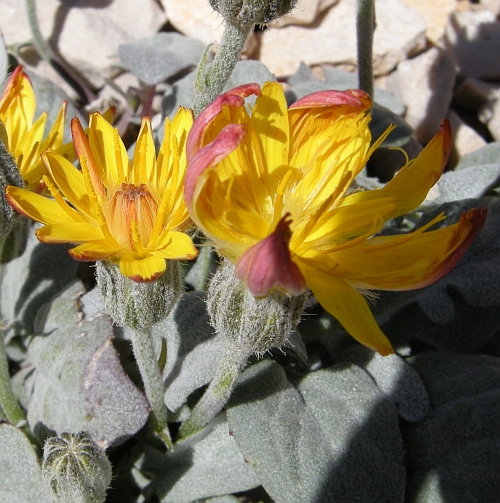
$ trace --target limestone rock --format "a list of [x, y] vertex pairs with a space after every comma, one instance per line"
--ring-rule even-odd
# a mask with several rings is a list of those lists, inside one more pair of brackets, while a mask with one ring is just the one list
[[[119, 45], [136, 39], [154, 34], [166, 21], [165, 14], [155, 0], [137, 0], [101, 1], [81, 0], [70, 2], [62, 2], [58, 0], [44, 0], [38, 3], [38, 17], [42, 34], [52, 47], [96, 88], [102, 86], [105, 79], [115, 74], [111, 57], [116, 54]], [[1, 26], [7, 45], [25, 43], [32, 38], [27, 22], [24, 3], [17, 0], [1, 0], [0, 5]]]
[[448, 163], [448, 167], [452, 168], [456, 166], [461, 157], [466, 154], [474, 151], [484, 146], [487, 142], [472, 128], [466, 124], [464, 122], [454, 111], [449, 111], [448, 118], [451, 123], [453, 135], [453, 146]]
[[487, 126], [489, 131], [493, 137], [496, 141], [500, 141], [500, 92], [498, 89], [493, 97], [485, 103], [481, 107], [478, 114], [479, 120]]
[[418, 12], [426, 24], [428, 39], [433, 42], [437, 42], [444, 34], [446, 25], [448, 21], [450, 14], [456, 10], [457, 3], [456, 0], [401, 0], [404, 4]]
[[396, 71], [387, 80], [386, 85], [388, 90], [407, 106], [405, 119], [415, 130], [416, 138], [425, 145], [432, 138], [437, 131], [443, 119], [447, 114], [452, 99], [456, 73], [454, 61], [449, 52], [435, 47], [414, 58], [400, 63]]
[[446, 30], [446, 45], [452, 50], [458, 65], [460, 77], [475, 77], [486, 80], [496, 80], [500, 79], [500, 36], [500, 24], [493, 13], [488, 10], [457, 12], [452, 15]]
[[490, 84], [475, 78], [467, 78], [457, 86], [454, 96], [455, 101], [461, 106], [467, 109], [474, 110], [479, 110], [482, 105], [488, 101], [497, 99], [498, 95], [500, 95], [500, 85]]
[[[261, 61], [276, 75], [289, 75], [296, 72], [301, 62], [311, 65], [326, 63], [356, 67], [356, 37], [355, 22], [356, 0], [340, 0], [339, 3], [330, 8], [321, 20], [319, 25], [314, 27], [288, 26], [283, 28], [266, 30], [262, 35], [260, 54]], [[398, 0], [377, 0], [376, 6], [377, 18], [377, 27], [374, 38], [374, 71], [376, 75], [388, 74], [396, 65], [410, 54], [421, 49], [425, 43], [425, 24], [420, 16], [413, 10], [407, 7]]]
[[303, 0], [298, 2], [293, 11], [272, 23], [270, 26], [284, 26], [292, 24], [297, 25], [307, 25], [312, 24], [323, 11], [336, 4], [340, 0]]

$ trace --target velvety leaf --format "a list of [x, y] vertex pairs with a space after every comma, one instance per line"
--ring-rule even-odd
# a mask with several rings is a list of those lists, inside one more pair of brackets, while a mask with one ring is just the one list
[[152, 479], [151, 485], [145, 490], [146, 495], [155, 494], [162, 503], [186, 503], [203, 498], [248, 490], [261, 485], [250, 465], [246, 463], [234, 439], [229, 433], [225, 414], [221, 414], [201, 433], [175, 445], [174, 450], [165, 454], [148, 447], [140, 464], [140, 468], [150, 475]]
[[453, 501], [497, 501], [500, 488], [500, 433], [498, 427], [500, 419], [500, 359], [481, 355], [473, 356], [454, 355], [434, 352], [425, 352], [411, 359], [411, 363], [420, 374], [429, 392], [434, 411], [429, 417], [418, 423], [404, 427], [404, 436], [408, 459], [408, 502], [433, 502], [446, 503]]
[[0, 265], [0, 314], [4, 325], [8, 327], [6, 331], [6, 338], [7, 342], [13, 335], [27, 335], [33, 333], [35, 317], [39, 309], [64, 287], [75, 279], [78, 263], [69, 256], [66, 246], [40, 243], [34, 235], [35, 226], [31, 229], [24, 253], [9, 263]]
[[272, 361], [265, 360], [248, 368], [243, 374], [228, 405], [228, 419], [231, 430], [245, 458], [254, 468], [262, 484], [275, 502], [318, 502], [369, 501], [400, 502], [404, 494], [403, 450], [395, 408], [381, 393], [367, 374], [357, 366], [340, 365], [297, 377], [297, 388], [287, 378], [282, 368]]
[[3, 90], [5, 83], [7, 79], [7, 73], [9, 64], [8, 63], [8, 54], [7, 49], [3, 35], [3, 34], [0, 30], [0, 89]]
[[499, 164], [500, 160], [500, 142], [496, 141], [488, 144], [472, 152], [462, 156], [454, 171], [458, 171], [469, 167], [493, 164]]
[[457, 171], [452, 171], [444, 173], [438, 183], [438, 187], [440, 195], [433, 203], [441, 203], [470, 198], [479, 198], [488, 193], [491, 188], [498, 186], [498, 182], [500, 177], [500, 161], [488, 164], [476, 165], [465, 167]]
[[195, 261], [190, 261], [187, 267], [189, 268], [185, 276], [185, 283], [196, 291], [204, 291], [207, 289], [208, 283], [211, 277], [215, 272], [218, 266], [216, 253], [211, 246], [201, 246], [199, 254]]
[[[72, 325], [64, 321], [78, 312], [79, 300], [75, 295], [76, 288], [68, 288], [53, 303], [47, 317], [46, 325], [50, 330], [34, 338], [29, 348], [29, 359], [35, 370], [27, 382], [28, 410], [28, 421], [33, 431], [41, 438], [54, 433], [87, 431], [102, 448], [123, 442], [138, 431], [145, 423], [149, 414], [149, 406], [144, 394], [133, 384], [125, 373], [112, 343], [113, 332], [111, 319], [106, 314], [82, 321], [80, 315]], [[60, 329], [54, 326], [55, 319], [62, 321]]]
[[206, 46], [199, 40], [174, 32], [160, 32], [151, 37], [140, 39], [130, 43], [120, 45], [118, 51], [122, 63], [143, 82], [149, 85], [155, 85], [192, 66], [197, 66]]
[[428, 414], [430, 409], [430, 403], [428, 394], [418, 373], [399, 356], [395, 354], [387, 356], [383, 356], [361, 345], [355, 345], [340, 354], [339, 361], [354, 363], [364, 369], [388, 399], [393, 402], [402, 418], [408, 421], [413, 422], [420, 420]]
[[186, 401], [188, 396], [195, 390], [211, 381], [217, 368], [218, 360], [224, 349], [222, 338], [214, 334], [213, 330], [210, 326], [203, 292], [193, 292], [184, 295], [167, 319], [153, 328], [153, 332], [157, 338], [165, 337], [167, 345], [167, 361], [164, 371], [166, 392], [165, 401], [170, 410], [177, 411]]
[[0, 501], [7, 503], [51, 503], [51, 498], [42, 482], [40, 463], [29, 441], [23, 432], [9, 424], [0, 424], [0, 464], [1, 468], [0, 485]]
[[373, 140], [374, 139], [378, 139], [387, 129], [392, 124], [397, 126], [389, 135], [380, 146], [380, 148], [396, 147], [400, 147], [404, 145], [409, 141], [413, 134], [413, 130], [409, 124], [403, 119], [392, 111], [376, 102], [374, 102], [371, 111], [372, 119], [369, 125]]

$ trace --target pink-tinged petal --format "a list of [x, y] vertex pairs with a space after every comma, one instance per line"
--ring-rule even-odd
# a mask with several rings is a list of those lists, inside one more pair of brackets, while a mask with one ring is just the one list
[[189, 164], [185, 179], [184, 190], [184, 196], [187, 208], [193, 211], [193, 196], [198, 179], [204, 170], [214, 165], [223, 159], [235, 149], [240, 143], [245, 135], [246, 131], [243, 125], [232, 124], [225, 127], [214, 141], [197, 152]]
[[362, 344], [384, 356], [394, 353], [394, 351], [390, 342], [380, 329], [376, 322], [366, 301], [360, 292], [350, 286], [348, 282], [341, 278], [320, 271], [301, 260], [299, 264], [302, 272], [306, 278], [309, 287], [325, 310], [335, 317], [349, 334]]
[[298, 100], [289, 107], [290, 110], [309, 108], [334, 107], [345, 107], [345, 111], [349, 113], [360, 113], [371, 108], [372, 103], [369, 95], [363, 91], [356, 89], [350, 89], [345, 91], [331, 90], [319, 91], [310, 94]]
[[212, 103], [207, 106], [194, 122], [189, 134], [187, 141], [186, 152], [189, 164], [192, 158], [201, 147], [204, 134], [206, 129], [211, 123], [221, 112], [224, 106], [243, 107], [245, 103], [244, 99], [251, 95], [260, 95], [260, 86], [257, 84], [245, 84], [229, 91], [217, 97]]
[[119, 267], [122, 274], [132, 280], [140, 283], [154, 281], [160, 277], [166, 271], [166, 263], [165, 259], [153, 256], [140, 257], [134, 252], [130, 252], [125, 254], [120, 258]]
[[246, 283], [251, 293], [257, 297], [264, 297], [274, 288], [279, 288], [295, 295], [299, 295], [305, 291], [307, 287], [306, 282], [297, 265], [292, 261], [289, 246], [291, 235], [289, 213], [281, 219], [273, 233], [244, 252], [238, 260], [235, 269], [235, 276]]
[[396, 289], [401, 291], [422, 288], [435, 282], [450, 272], [457, 264], [474, 240], [482, 228], [484, 224], [488, 211], [485, 207], [482, 209], [474, 209], [462, 214], [459, 222], [454, 226], [449, 227], [456, 227], [455, 234], [455, 243], [460, 243], [454, 252], [430, 275], [426, 277], [419, 283], [414, 284], [406, 288], [404, 287]]

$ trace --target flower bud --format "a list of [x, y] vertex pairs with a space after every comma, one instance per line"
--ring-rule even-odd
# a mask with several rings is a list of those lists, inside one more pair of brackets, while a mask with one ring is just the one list
[[76, 434], [62, 433], [60, 437], [48, 438], [45, 444], [42, 466], [42, 476], [44, 481], [51, 489], [53, 496], [53, 501], [57, 503], [101, 503], [105, 501], [107, 489], [111, 481], [112, 473], [111, 465], [106, 455], [94, 442], [87, 433], [81, 432]]
[[234, 267], [229, 261], [225, 260], [214, 275], [209, 286], [207, 298], [207, 310], [209, 314], [212, 326], [225, 337], [227, 341], [240, 351], [246, 349], [248, 354], [254, 354], [261, 356], [272, 347], [282, 347], [300, 320], [308, 295], [307, 293], [295, 296], [275, 290], [265, 297], [261, 298], [255, 298], [244, 284], [234, 276]]
[[211, 7], [222, 15], [227, 22], [237, 25], [258, 24], [266, 24], [288, 13], [295, 7], [297, 0], [209, 0]]
[[8, 202], [5, 196], [5, 189], [7, 185], [14, 185], [17, 187], [23, 187], [24, 185], [21, 175], [13, 157], [6, 148], [7, 135], [4, 124], [0, 122], [0, 204], [0, 238], [7, 236], [13, 225], [15, 216], [15, 212]]
[[118, 267], [102, 261], [96, 262], [96, 281], [106, 308], [111, 316], [118, 325], [134, 329], [141, 329], [148, 328], [166, 318], [180, 297], [182, 290], [182, 285], [179, 261], [168, 259], [166, 271], [155, 281], [138, 283], [122, 275]]

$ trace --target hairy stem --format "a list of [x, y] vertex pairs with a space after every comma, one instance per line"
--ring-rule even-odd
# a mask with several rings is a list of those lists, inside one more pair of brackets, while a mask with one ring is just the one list
[[375, 28], [375, 0], [357, 0], [357, 55], [359, 88], [368, 93], [373, 98], [374, 87], [373, 80], [373, 65], [372, 61], [373, 55], [373, 36]]
[[152, 410], [151, 414], [153, 425], [155, 430], [163, 440], [168, 449], [173, 448], [168, 426], [168, 414], [164, 399], [164, 390], [163, 381], [154, 350], [151, 329], [135, 329], [131, 331], [132, 344], [134, 353], [140, 372], [143, 381], [145, 392]]
[[218, 52], [215, 56], [211, 66], [207, 73], [205, 73], [207, 58], [208, 55], [205, 53], [198, 67], [198, 72], [195, 89], [194, 112], [195, 116], [199, 115], [203, 109], [222, 93], [223, 89], [239, 59], [245, 43], [249, 34], [253, 28], [253, 23], [242, 26], [237, 26], [227, 22], [221, 41]]

